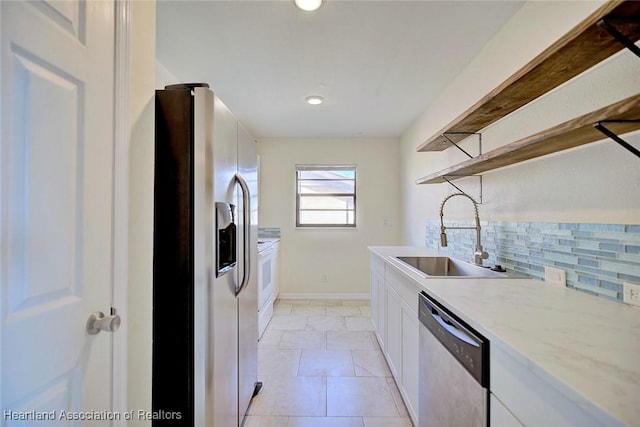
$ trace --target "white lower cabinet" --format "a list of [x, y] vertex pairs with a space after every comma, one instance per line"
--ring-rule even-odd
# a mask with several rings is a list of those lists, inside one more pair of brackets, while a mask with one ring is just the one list
[[419, 289], [418, 285], [401, 275], [391, 267], [386, 268], [382, 277], [375, 272], [380, 270], [375, 263], [382, 260], [372, 255], [371, 283], [372, 287], [371, 298], [372, 314], [378, 340], [414, 425], [418, 426], [418, 355], [419, 335], [417, 305]]
[[[586, 412], [574, 399], [567, 394], [568, 390], [563, 390], [554, 384], [552, 379], [547, 374], [538, 372], [529, 362], [516, 359], [511, 353], [500, 346], [493, 344], [490, 351], [491, 392], [504, 406], [507, 411], [521, 423], [513, 425], [567, 427], [577, 426], [584, 427], [603, 427], [612, 425], [610, 419], [599, 419]], [[493, 419], [493, 405], [491, 409]]]
[[490, 426], [493, 427], [524, 427], [513, 414], [504, 406], [500, 400], [496, 398], [494, 394], [490, 394]]
[[[609, 418], [595, 417], [583, 408], [584, 402], [578, 402], [571, 390], [565, 389], [546, 373], [540, 371], [529, 361], [511, 350], [507, 344], [493, 341], [490, 350], [490, 426], [495, 427], [549, 426], [558, 427], [603, 427], [618, 424]], [[391, 264], [385, 264], [382, 258], [372, 254], [371, 277], [371, 304], [376, 334], [414, 425], [418, 427], [419, 363], [419, 337], [420, 325], [417, 314], [420, 285], [402, 274]]]
[[384, 350], [390, 369], [399, 386], [401, 382], [400, 379], [402, 371], [402, 314], [400, 297], [392, 288], [387, 286], [386, 291], [386, 344]]
[[411, 310], [407, 304], [403, 302], [402, 315], [402, 386], [404, 390], [404, 396], [407, 401], [408, 411], [412, 414], [412, 418], [416, 421], [418, 412], [419, 378], [419, 322], [416, 313]]
[[371, 260], [371, 297], [370, 304], [372, 321], [376, 335], [382, 349], [384, 349], [385, 337], [384, 335], [386, 319], [386, 292], [384, 280], [384, 262], [377, 257], [372, 255]]

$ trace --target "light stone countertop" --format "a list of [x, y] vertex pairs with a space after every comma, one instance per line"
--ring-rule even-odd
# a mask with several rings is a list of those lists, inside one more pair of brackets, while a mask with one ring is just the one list
[[539, 280], [519, 279], [422, 278], [392, 259], [397, 256], [429, 256], [438, 255], [437, 251], [423, 247], [392, 246], [388, 247], [369, 247], [370, 251], [420, 285], [428, 293], [489, 339], [492, 346], [498, 345], [596, 418], [606, 425], [613, 426], [617, 425], [638, 426], [640, 422], [640, 309], [623, 304], [609, 301], [571, 289], [548, 285]]
[[259, 237], [258, 240], [258, 251], [259, 253], [264, 251], [270, 248], [271, 247], [276, 243], [280, 241], [280, 238], [267, 237], [265, 238]]

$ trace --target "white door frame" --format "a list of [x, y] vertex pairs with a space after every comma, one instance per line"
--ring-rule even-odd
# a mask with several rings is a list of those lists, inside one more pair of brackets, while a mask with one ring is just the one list
[[[2, 7], [0, 4], [0, 46], [2, 46]], [[4, 408], [3, 400], [2, 395], [2, 387], [0, 387], [0, 409]], [[0, 67], [0, 91], [3, 83], [2, 67]], [[3, 304], [0, 303], [0, 319], [4, 318], [3, 317], [3, 312], [2, 308]], [[2, 102], [0, 102], [0, 122], [2, 119]], [[2, 251], [2, 245], [0, 245], [0, 260], [3, 256]], [[0, 368], [2, 365], [2, 353], [0, 350]], [[2, 176], [2, 172], [1, 168], [3, 163], [0, 160], [0, 176]], [[0, 131], [0, 147], [2, 143], [2, 134]], [[0, 212], [2, 211], [0, 204]]]
[[[128, 242], [129, 152], [131, 131], [129, 117], [130, 111], [129, 100], [130, 78], [130, 34], [131, 30], [130, 7], [130, 0], [115, 0], [115, 20], [114, 125], [114, 138], [113, 227], [113, 265], [112, 306], [117, 309], [123, 320], [123, 327], [113, 335], [112, 360], [112, 411], [122, 414], [128, 411], [127, 396], [127, 375], [128, 303]], [[115, 422], [113, 426], [126, 426], [127, 422], [123, 419]]]

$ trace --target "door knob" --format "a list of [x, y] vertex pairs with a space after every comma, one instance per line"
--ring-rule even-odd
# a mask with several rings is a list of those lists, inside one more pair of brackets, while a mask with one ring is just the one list
[[87, 326], [86, 326], [88, 334], [93, 335], [97, 334], [102, 331], [113, 332], [117, 331], [120, 326], [121, 322], [121, 317], [118, 315], [116, 310], [112, 308], [110, 315], [106, 315], [102, 312], [98, 311], [91, 314], [87, 322]]

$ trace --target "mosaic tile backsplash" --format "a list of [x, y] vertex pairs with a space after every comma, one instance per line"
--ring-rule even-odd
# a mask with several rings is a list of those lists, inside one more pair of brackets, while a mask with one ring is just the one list
[[[640, 225], [564, 223], [508, 222], [481, 221], [483, 247], [490, 255], [484, 265], [500, 264], [507, 269], [536, 279], [544, 280], [544, 266], [551, 266], [566, 270], [567, 286], [595, 295], [619, 302], [623, 301], [623, 282], [640, 283]], [[475, 230], [447, 230], [448, 247], [440, 248], [440, 220], [429, 220], [426, 225], [426, 246], [466, 261], [472, 261], [475, 244]], [[445, 226], [475, 226], [472, 222], [467, 221], [445, 220]]]

